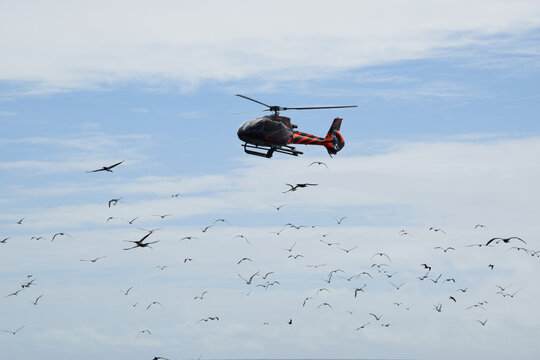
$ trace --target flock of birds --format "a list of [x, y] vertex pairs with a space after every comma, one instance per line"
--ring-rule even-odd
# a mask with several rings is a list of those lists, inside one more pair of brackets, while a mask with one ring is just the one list
[[[462, 296], [471, 290], [461, 284], [467, 281], [445, 273], [427, 261], [412, 266], [415, 272], [411, 277], [411, 271], [402, 272], [399, 266], [394, 266], [393, 258], [401, 255], [381, 250], [367, 255], [359, 244], [344, 244], [341, 239], [335, 239], [331, 234], [318, 232], [318, 225], [299, 225], [289, 222], [274, 231], [269, 232], [281, 240], [286, 231], [287, 246], [278, 245], [283, 259], [298, 267], [309, 269], [314, 286], [310, 293], [299, 296], [296, 308], [290, 311], [290, 316], [282, 319], [282, 324], [293, 327], [296, 323], [294, 314], [308, 308], [319, 311], [341, 312], [346, 316], [351, 316], [357, 309], [343, 309], [340, 301], [333, 302], [330, 295], [335, 290], [332, 286], [345, 288], [348, 298], [355, 301], [369, 295], [370, 289], [378, 292], [382, 291], [395, 308], [401, 311], [413, 311], [413, 304], [406, 304], [406, 296], [396, 296], [414, 284], [429, 283], [433, 286], [450, 285], [445, 288], [445, 296], [432, 305], [433, 313], [440, 313], [459, 304], [463, 311], [475, 312], [474, 321], [481, 327], [489, 326], [489, 303], [493, 296], [512, 299], [518, 297], [523, 288], [516, 288], [511, 284], [493, 284], [494, 290], [489, 299], [482, 298], [472, 303]], [[231, 276], [243, 285], [242, 296], [248, 296], [257, 290], [267, 293], [287, 283], [288, 279], [280, 274], [280, 268], [263, 271], [246, 272], [243, 268], [247, 263], [257, 267], [256, 260], [248, 256], [241, 255], [231, 260]], [[295, 235], [295, 231], [313, 234], [311, 247], [321, 246], [320, 252], [330, 251], [343, 257], [354, 257], [359, 265], [353, 271], [334, 266], [328, 262], [312, 263], [307, 254], [300, 251]], [[161, 239], [156, 239], [156, 234], [163, 228], [147, 229], [136, 225], [143, 220], [138, 216], [131, 218], [110, 216], [103, 220], [108, 224], [119, 219], [143, 232], [138, 238], [122, 241], [127, 244], [121, 247], [122, 251], [147, 251], [158, 247]], [[504, 247], [506, 251], [520, 252], [534, 258], [540, 258], [540, 250], [533, 250], [523, 238], [517, 236], [487, 238], [483, 241], [466, 245], [465, 248], [479, 247], [484, 248]], [[362, 320], [349, 330], [353, 332], [368, 331], [370, 327], [389, 328], [395, 326], [391, 315], [373, 310], [362, 309]], [[209, 224], [200, 226], [198, 233], [178, 235], [179, 245], [186, 241], [201, 241], [207, 232], [230, 226], [228, 219], [218, 218]], [[13, 284], [13, 289], [0, 296], [4, 298], [21, 297], [29, 288], [37, 286], [36, 277], [30, 273], [23, 283]], [[217, 314], [208, 309], [208, 315], [196, 320], [200, 325], [227, 321], [227, 314]], [[61, 238], [76, 238], [65, 231], [60, 231], [48, 236], [32, 236], [29, 240], [54, 242]], [[316, 183], [286, 183], [284, 194], [318, 186]], [[463, 249], [437, 243], [432, 249], [443, 257]], [[193, 302], [205, 302], [212, 293], [212, 289], [201, 288], [199, 293], [191, 294]], [[2, 328], [2, 333], [18, 336], [28, 328], [28, 323], [11, 328]], [[230, 240], [241, 239], [246, 246], [251, 246], [256, 239], [246, 234], [237, 234]], [[125, 161], [121, 161], [111, 165], [92, 170], [86, 173], [111, 172]], [[98, 263], [106, 261], [108, 254], [95, 257], [82, 257], [79, 262]], [[113, 197], [104, 207], [110, 209], [121, 205], [125, 197]], [[396, 232], [396, 237], [405, 241], [415, 236], [408, 230], [402, 229]], [[159, 301], [155, 300], [141, 306], [150, 312], [155, 307], [162, 308], [166, 307]], [[334, 226], [344, 227], [349, 219], [348, 215], [334, 218]], [[0, 240], [1, 251], [8, 251], [9, 243], [16, 240], [9, 236]], [[37, 308], [47, 297], [45, 292], [29, 300]], [[154, 329], [139, 329], [134, 336], [152, 336]], [[446, 231], [440, 228], [426, 226], [426, 230], [446, 237]], [[289, 203], [267, 205], [277, 212], [283, 212]], [[134, 286], [126, 286], [120, 290], [125, 297], [131, 297]], [[175, 216], [169, 213], [151, 215], [163, 221]], [[476, 224], [471, 230], [477, 232], [486, 231], [488, 227], [483, 224]], [[484, 271], [496, 271], [497, 264], [485, 263]], [[183, 257], [178, 264], [189, 264], [195, 260], [191, 257]], [[311, 162], [308, 167], [315, 165], [329, 169], [325, 162]], [[15, 226], [24, 226], [26, 217], [14, 221]], [[155, 265], [161, 271], [166, 271], [171, 265]], [[274, 325], [267, 320], [260, 323], [264, 327]], [[179, 198], [181, 193], [172, 194], [169, 198]], [[136, 308], [140, 302], [132, 302], [131, 307]], [[168, 359], [164, 357], [155, 356], [153, 360]]]

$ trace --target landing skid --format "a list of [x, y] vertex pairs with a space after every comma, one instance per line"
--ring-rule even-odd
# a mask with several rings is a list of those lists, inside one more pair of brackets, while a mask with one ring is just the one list
[[[242, 145], [244, 147], [244, 151], [248, 154], [267, 158], [271, 158], [274, 152], [282, 153], [290, 155], [297, 156], [304, 153], [299, 151], [294, 148], [294, 147], [286, 145], [282, 146], [263, 146], [253, 145], [246, 143]], [[260, 152], [247, 149], [254, 149], [261, 150], [267, 152]]]

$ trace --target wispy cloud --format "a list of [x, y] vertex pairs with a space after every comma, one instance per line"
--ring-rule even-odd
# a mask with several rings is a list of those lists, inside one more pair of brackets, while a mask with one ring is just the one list
[[[538, 7], [530, 1], [509, 4], [503, 1], [482, 1], [471, 8], [466, 1], [453, 2], [449, 5], [428, 5], [423, 1], [408, 2], [407, 7], [398, 1], [382, 3], [340, 2], [340, 6], [314, 6], [308, 2], [281, 3], [289, 10], [273, 17], [275, 7], [261, 3], [247, 4], [240, 2], [229, 2], [225, 8], [219, 1], [212, 4], [213, 13], [209, 13], [206, 6], [166, 2], [160, 7], [132, 3], [128, 13], [121, 2], [114, 5], [94, 3], [83, 6], [67, 6], [62, 2], [53, 2], [45, 13], [35, 13], [29, 3], [10, 5], [2, 14], [2, 26], [18, 37], [2, 37], [0, 48], [8, 49], [0, 62], [0, 80], [28, 83], [18, 94], [45, 93], [65, 90], [98, 88], [116, 82], [159, 79], [189, 86], [208, 80], [221, 81], [259, 77], [278, 72], [283, 80], [300, 77], [315, 78], [322, 73], [340, 71], [404, 60], [431, 57], [441, 53], [441, 49], [463, 48], [469, 45], [490, 43], [486, 36], [501, 33], [520, 34], [538, 27]], [[39, 28], [43, 41], [35, 42], [35, 32], [28, 30]], [[505, 46], [505, 52], [515, 52], [520, 46]], [[310, 17], [303, 16], [306, 7], [310, 7]], [[272, 28], [260, 25], [265, 23], [273, 23]], [[84, 16], [88, 21], [73, 21]], [[143, 22], [145, 26], [132, 26]]]

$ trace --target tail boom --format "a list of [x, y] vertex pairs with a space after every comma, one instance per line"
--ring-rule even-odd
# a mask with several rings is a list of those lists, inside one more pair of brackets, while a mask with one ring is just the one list
[[294, 132], [290, 142], [295, 144], [316, 145], [323, 145], [328, 151], [329, 155], [333, 155], [340, 151], [344, 146], [344, 140], [339, 130], [342, 122], [342, 118], [335, 118], [328, 132], [324, 138], [320, 137], [310, 134], [298, 131]]

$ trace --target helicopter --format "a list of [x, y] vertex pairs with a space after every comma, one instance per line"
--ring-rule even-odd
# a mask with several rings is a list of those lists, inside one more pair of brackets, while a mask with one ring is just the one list
[[245, 121], [238, 130], [237, 134], [240, 140], [244, 141], [243, 147], [245, 152], [248, 154], [267, 158], [271, 158], [275, 152], [296, 156], [303, 154], [303, 153], [290, 144], [320, 145], [324, 146], [330, 156], [337, 154], [344, 146], [344, 139], [339, 131], [343, 119], [338, 117], [334, 119], [325, 137], [320, 137], [299, 131], [295, 131], [298, 125], [292, 124], [289, 117], [281, 116], [278, 112], [288, 110], [304, 110], [321, 109], [348, 108], [357, 107], [357, 105], [337, 106], [303, 107], [291, 107], [271, 106], [259, 101], [243, 95], [235, 94], [235, 95], [262, 105], [268, 108], [262, 111], [269, 111], [274, 113], [272, 114]]

